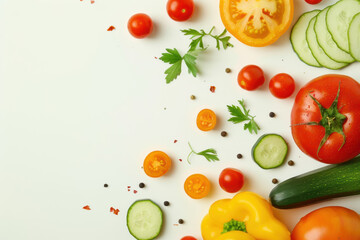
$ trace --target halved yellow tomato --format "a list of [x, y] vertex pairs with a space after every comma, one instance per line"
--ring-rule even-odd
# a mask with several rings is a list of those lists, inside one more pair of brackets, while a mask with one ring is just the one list
[[261, 47], [269, 45], [275, 42], [279, 37], [285, 33], [290, 26], [293, 18], [293, 0], [220, 0], [220, 13], [222, 21], [228, 31], [241, 42], [247, 45], [257, 47]]

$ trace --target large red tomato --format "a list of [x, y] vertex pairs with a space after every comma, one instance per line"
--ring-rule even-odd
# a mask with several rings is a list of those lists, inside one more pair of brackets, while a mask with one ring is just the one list
[[293, 137], [298, 147], [306, 154], [324, 163], [339, 163], [344, 162], [360, 154], [360, 84], [353, 79], [344, 75], [330, 74], [318, 77], [306, 84], [297, 94], [291, 114], [291, 127]]
[[360, 239], [360, 216], [354, 211], [350, 209], [344, 207], [336, 206], [331, 206], [329, 207], [324, 207], [313, 211], [308, 214], [302, 218], [296, 225], [291, 234], [291, 240], [351, 240]]

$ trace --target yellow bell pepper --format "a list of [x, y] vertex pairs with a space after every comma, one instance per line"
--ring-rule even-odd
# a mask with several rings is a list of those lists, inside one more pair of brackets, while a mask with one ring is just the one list
[[217, 201], [211, 205], [209, 212], [204, 218], [201, 224], [201, 232], [204, 240], [290, 240], [290, 233], [284, 224], [274, 217], [270, 203], [263, 198], [256, 194], [251, 192], [240, 192], [231, 199], [224, 199]]

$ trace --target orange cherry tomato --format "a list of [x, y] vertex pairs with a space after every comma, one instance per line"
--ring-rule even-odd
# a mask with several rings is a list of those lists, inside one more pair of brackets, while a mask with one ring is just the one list
[[354, 211], [350, 209], [344, 207], [334, 206], [324, 207], [313, 211], [308, 214], [302, 218], [296, 225], [292, 232], [291, 237], [292, 240], [340, 240], [360, 239], [360, 216]]
[[146, 174], [151, 177], [155, 177], [154, 178], [163, 176], [167, 171], [171, 168], [172, 162], [169, 156], [165, 153], [161, 151], [154, 151], [150, 153], [146, 156], [146, 157], [143, 164], [143, 168]]
[[212, 110], [208, 109], [203, 109], [198, 113], [196, 121], [197, 125], [198, 128], [203, 131], [207, 131], [211, 130], [215, 127], [216, 123], [216, 115]]
[[220, 0], [220, 13], [223, 24], [228, 31], [241, 42], [249, 46], [260, 47], [269, 45], [275, 42], [279, 37], [285, 33], [290, 26], [293, 18], [293, 13], [294, 9], [293, 4], [293, 0]]
[[194, 199], [200, 199], [205, 197], [209, 194], [210, 188], [210, 181], [204, 175], [200, 174], [194, 174], [189, 176], [186, 180], [184, 184], [184, 188], [187, 195]]

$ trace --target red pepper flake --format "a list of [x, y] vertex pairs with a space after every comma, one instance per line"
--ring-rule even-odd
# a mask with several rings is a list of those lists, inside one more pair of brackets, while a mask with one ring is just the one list
[[155, 57], [155, 59], [158, 59], [158, 57]]
[[96, 2], [93, 0], [91, 0], [91, 4], [94, 4]]
[[131, 186], [127, 186], [127, 188], [131, 188]]
[[215, 86], [211, 86], [210, 89], [210, 91], [214, 93], [216, 88]]
[[137, 192], [137, 190], [134, 190], [133, 193], [136, 194]]
[[87, 205], [82, 208], [86, 210], [90, 210], [92, 209], [88, 206], [90, 205]]
[[179, 159], [180, 162], [182, 162], [182, 159]]
[[110, 208], [110, 212], [115, 213], [113, 214], [118, 215], [119, 211], [119, 209], [116, 209], [112, 207]]
[[127, 190], [130, 191], [130, 189]]
[[174, 142], [175, 143], [178, 141], [175, 139]]
[[107, 30], [107, 31], [111, 31], [115, 30], [115, 27], [114, 26], [110, 26]]
[[173, 226], [179, 226], [179, 224], [173, 224]]

